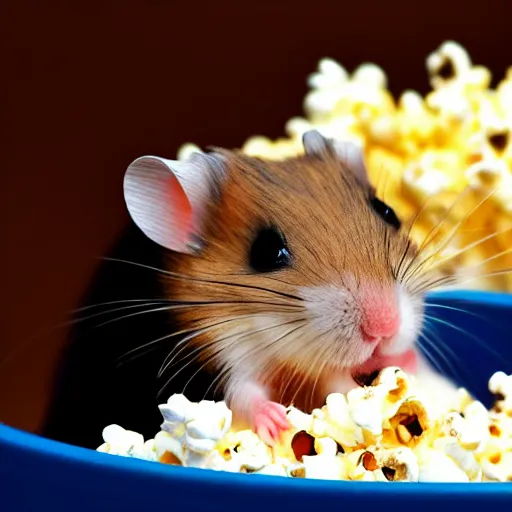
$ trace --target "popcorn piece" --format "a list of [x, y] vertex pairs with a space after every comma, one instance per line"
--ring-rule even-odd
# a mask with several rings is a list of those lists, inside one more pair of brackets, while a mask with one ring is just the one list
[[458, 82], [466, 83], [477, 86], [483, 89], [488, 87], [490, 82], [490, 73], [486, 68], [480, 67], [473, 67], [470, 57], [464, 48], [458, 44], [452, 41], [447, 41], [427, 57], [426, 63], [430, 78], [431, 85], [435, 90], [452, 84]]
[[177, 465], [182, 465], [182, 461], [184, 460], [184, 450], [181, 442], [170, 434], [164, 431], [159, 431], [154, 438], [154, 444], [157, 457], [160, 462]]
[[368, 481], [387, 481], [385, 475], [381, 472], [373, 453], [365, 449], [359, 449], [361, 450], [354, 451], [344, 457], [346, 466], [346, 471], [347, 479], [351, 480]]
[[306, 471], [303, 463], [295, 463], [297, 464], [292, 464], [287, 466], [286, 468], [286, 472], [287, 476], [294, 478], [305, 478], [306, 476]]
[[507, 375], [503, 372], [495, 372], [489, 381], [489, 388], [490, 392], [497, 396], [493, 409], [498, 412], [502, 412], [512, 416], [512, 375]]
[[338, 88], [347, 82], [348, 78], [348, 73], [341, 65], [332, 59], [324, 58], [319, 63], [318, 68], [318, 72], [309, 76], [308, 81], [308, 85], [313, 89], [319, 89], [323, 90], [328, 89], [334, 89]]
[[201, 153], [203, 152], [197, 145], [190, 143], [189, 143], [182, 145], [178, 150], [177, 155], [177, 159], [182, 161], [185, 160], [189, 159], [194, 153]]
[[419, 471], [417, 461], [415, 455], [409, 448], [403, 447], [392, 450], [372, 447], [368, 449], [375, 455], [375, 457], [378, 465], [387, 480], [396, 481], [417, 482], [419, 477]]
[[259, 470], [254, 472], [253, 474], [259, 474], [275, 476], [281, 476], [285, 477], [288, 476], [286, 471], [283, 467], [282, 465], [276, 464], [271, 464], [269, 465], [264, 467]]
[[[396, 437], [400, 443], [410, 446], [417, 444], [421, 441], [423, 434], [429, 429], [430, 424], [427, 412], [422, 403], [416, 399], [413, 398], [403, 401], [398, 410], [393, 417], [388, 420], [385, 424], [390, 430], [395, 432]], [[385, 441], [392, 443], [392, 436], [388, 435]]]
[[472, 403], [475, 401], [468, 391], [464, 388], [459, 388], [456, 392], [454, 396], [454, 400], [452, 406], [453, 412], [464, 413], [465, 409]]
[[512, 482], [512, 451], [506, 452], [500, 452], [498, 451], [485, 458], [482, 462], [482, 467], [485, 476], [488, 480], [502, 482]]
[[495, 201], [499, 203], [502, 209], [508, 213], [512, 213], [512, 175], [505, 162], [495, 159], [486, 159], [478, 162], [469, 167], [466, 171], [466, 176], [470, 186], [487, 194], [494, 191]]
[[437, 450], [429, 449], [422, 456], [418, 461], [419, 471], [418, 482], [443, 482], [460, 483], [469, 482], [469, 478], [463, 470], [459, 468], [455, 462], [447, 455]]
[[374, 87], [378, 89], [385, 89], [387, 86], [387, 79], [386, 75], [382, 69], [378, 66], [370, 63], [366, 63], [359, 66], [354, 72], [352, 77], [353, 81], [359, 84], [366, 84]]
[[252, 472], [259, 470], [266, 466], [269, 466], [272, 462], [272, 457], [270, 448], [262, 441], [258, 437], [255, 433], [250, 430], [245, 430], [237, 432], [230, 432], [217, 444], [217, 450], [227, 460], [237, 459], [240, 469]]
[[323, 430], [323, 434], [333, 439], [345, 449], [356, 446], [364, 441], [364, 437], [362, 429], [354, 420], [351, 416], [347, 399], [343, 394], [334, 393], [327, 396], [326, 403], [323, 409], [326, 419]]
[[324, 438], [319, 438], [315, 439], [314, 444], [315, 451], [318, 455], [334, 457], [338, 454], [338, 446], [335, 440], [327, 437]]
[[190, 402], [182, 395], [176, 394], [171, 397], [165, 405], [160, 405], [159, 407], [164, 419], [161, 429], [168, 432], [178, 439], [183, 441], [185, 446], [189, 451], [204, 454], [212, 450], [220, 439], [227, 433], [231, 426], [232, 414], [224, 402], [202, 401], [196, 404]]
[[97, 451], [110, 454], [149, 460], [156, 460], [156, 455], [153, 450], [153, 445], [149, 442], [144, 442], [143, 436], [135, 432], [126, 430], [118, 425], [113, 424], [104, 428], [102, 435], [104, 442], [101, 446], [97, 448]]
[[448, 436], [439, 439], [435, 441], [433, 447], [440, 452], [444, 453], [453, 460], [456, 464], [468, 477], [469, 481], [481, 481], [482, 477], [482, 470], [473, 452], [462, 447], [455, 438]]
[[406, 375], [398, 368], [386, 368], [380, 374], [378, 378], [372, 386], [360, 388], [356, 388], [348, 392], [347, 397], [350, 413], [356, 424], [377, 436], [381, 435], [383, 431], [383, 426], [396, 413], [407, 396], [409, 386]]
[[459, 45], [449, 40], [439, 47], [438, 50], [428, 55], [426, 62], [427, 69], [429, 73], [432, 87], [438, 88], [444, 85], [448, 82], [453, 81], [470, 72], [471, 66], [471, 61], [466, 51]]
[[344, 458], [334, 455], [319, 454], [314, 456], [303, 456], [303, 462], [305, 478], [331, 480], [339, 480], [345, 478], [345, 467], [343, 459]]
[[305, 456], [317, 455], [315, 438], [310, 434], [303, 430], [296, 433], [291, 441], [291, 447], [293, 451], [295, 458], [302, 463], [304, 455]]
[[349, 479], [353, 480], [376, 481], [401, 481], [414, 482], [418, 481], [419, 472], [415, 454], [409, 449], [404, 447], [393, 449], [386, 449], [376, 446], [369, 446], [366, 449], [353, 452], [346, 456], [348, 463], [348, 467], [347, 474]]
[[309, 415], [304, 413], [298, 409], [292, 406], [288, 408], [287, 413], [287, 418], [291, 426], [298, 431], [302, 430], [306, 431], [310, 431], [312, 428], [314, 419], [312, 415]]
[[345, 467], [343, 459], [338, 454], [338, 447], [336, 441], [326, 437], [313, 439], [313, 449], [310, 448], [309, 453], [299, 456], [303, 466], [295, 466], [295, 468], [303, 469], [305, 478], [324, 479], [331, 479], [336, 480], [344, 478], [345, 472]]

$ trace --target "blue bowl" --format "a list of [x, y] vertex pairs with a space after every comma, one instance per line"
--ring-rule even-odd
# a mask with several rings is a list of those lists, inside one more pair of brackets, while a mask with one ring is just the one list
[[[415, 511], [483, 506], [489, 509], [502, 505], [506, 511], [512, 507], [512, 483], [442, 484], [342, 482], [290, 479], [259, 475], [243, 475], [171, 466], [104, 454], [55, 442], [5, 426], [0, 425], [0, 511], [39, 510], [64, 511], [120, 510], [222, 511], [241, 510], [247, 512], [278, 509], [299, 510], [396, 510], [405, 507]], [[453, 353], [447, 352], [448, 360], [439, 363], [440, 370], [455, 377], [488, 406], [491, 402], [486, 381], [498, 369], [512, 374], [512, 295], [476, 292], [444, 292], [429, 295], [427, 314], [437, 318], [431, 322], [438, 337], [448, 344]]]

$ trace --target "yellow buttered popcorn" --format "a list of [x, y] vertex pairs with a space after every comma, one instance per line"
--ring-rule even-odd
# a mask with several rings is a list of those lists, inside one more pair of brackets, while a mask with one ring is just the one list
[[107, 426], [103, 432], [104, 442], [96, 451], [122, 456], [133, 457], [167, 464], [238, 473], [264, 474], [292, 478], [394, 482], [512, 482], [512, 376], [497, 371], [489, 380], [489, 388], [496, 396], [496, 403], [489, 411], [463, 388], [458, 390], [450, 407], [442, 411], [431, 406], [436, 397], [430, 394], [422, 396], [413, 378], [399, 368], [384, 368], [370, 385], [349, 391], [346, 395], [335, 393], [328, 396], [324, 406], [307, 414], [292, 406], [287, 409], [289, 428], [277, 445], [270, 447], [251, 430], [237, 430], [231, 423], [231, 412], [224, 402], [190, 402], [182, 395], [173, 395], [160, 409], [164, 420], [155, 438], [145, 441], [142, 436], [116, 425]]
[[102, 435], [104, 442], [101, 446], [97, 448], [97, 451], [114, 455], [118, 455], [148, 460], [157, 460], [157, 453], [154, 440], [149, 440], [144, 442], [143, 436], [136, 432], [127, 430], [118, 425], [113, 424], [106, 427], [103, 431]]
[[[241, 148], [248, 155], [278, 160], [290, 158], [303, 153], [301, 137], [308, 130], [317, 130], [324, 136], [353, 142], [363, 150], [371, 181], [379, 192], [407, 225], [414, 220], [411, 236], [420, 246], [435, 227], [437, 233], [428, 240], [425, 250], [437, 254], [436, 260], [444, 271], [460, 279], [462, 286], [512, 292], [512, 273], [502, 271], [512, 268], [512, 254], [508, 251], [512, 245], [512, 66], [494, 89], [490, 87], [492, 75], [487, 67], [474, 64], [466, 50], [455, 41], [446, 41], [428, 55], [425, 62], [428, 79], [432, 90], [424, 96], [413, 90], [406, 90], [395, 100], [388, 89], [388, 79], [383, 69], [372, 63], [363, 63], [351, 73], [339, 63], [329, 58], [321, 59], [315, 72], [308, 77], [309, 91], [304, 100], [304, 115], [291, 118], [285, 126], [285, 134], [274, 141], [262, 135], [250, 137]], [[188, 144], [179, 153], [180, 158], [190, 153], [195, 146]]]

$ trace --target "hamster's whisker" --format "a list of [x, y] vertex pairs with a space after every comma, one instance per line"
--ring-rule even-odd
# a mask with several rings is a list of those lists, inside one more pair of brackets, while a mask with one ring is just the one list
[[455, 362], [461, 363], [462, 361], [458, 355], [448, 343], [437, 333], [435, 329], [435, 325], [427, 321], [425, 327], [427, 333], [435, 338], [436, 345], [439, 349], [443, 348], [446, 352], [450, 354], [454, 361]]
[[[196, 327], [185, 329], [168, 334], [151, 341], [136, 348], [130, 350], [117, 359], [118, 362], [124, 362], [123, 360], [127, 357], [140, 351], [152, 345], [156, 345], [160, 342], [170, 338], [186, 334], [193, 333], [201, 334], [205, 332], [209, 329], [215, 327], [234, 321], [236, 321], [242, 318], [248, 318], [254, 315], [246, 315], [241, 317], [234, 317], [211, 324], [200, 329]], [[173, 349], [167, 357], [163, 364], [165, 364], [170, 356], [173, 354], [175, 349], [178, 348], [188, 340], [188, 336], [183, 339], [178, 341]], [[131, 360], [139, 356], [135, 355]]]
[[467, 186], [457, 197], [450, 207], [445, 213], [440, 222], [436, 224], [425, 238], [406, 269], [405, 274], [408, 274], [406, 280], [418, 273], [423, 267], [444, 249], [445, 249], [458, 232], [460, 228], [486, 201], [492, 197], [499, 188], [499, 186], [490, 192], [459, 221], [455, 225], [447, 236], [443, 238], [438, 246], [434, 247], [434, 250], [419, 262], [418, 261], [419, 256], [424, 254], [425, 250], [434, 240], [435, 235], [439, 232], [441, 228], [455, 207], [471, 188]]
[[434, 364], [439, 364], [438, 358], [445, 363], [448, 368], [457, 379], [461, 382], [461, 375], [454, 366], [447, 356], [442, 350], [440, 346], [427, 337], [426, 333], [422, 333], [419, 337], [424, 339], [424, 343], [419, 342], [421, 348], [429, 357]]
[[[309, 394], [309, 409], [311, 410], [313, 406], [313, 402], [315, 395], [316, 389], [320, 378], [326, 366], [329, 361], [327, 358], [323, 358], [323, 362], [320, 362], [320, 366], [317, 370], [315, 379], [311, 390]], [[312, 374], [314, 371], [314, 369], [318, 366], [318, 362], [317, 364], [312, 364]], [[320, 355], [316, 357], [321, 361]]]
[[483, 237], [476, 241], [469, 244], [458, 251], [436, 262], [435, 268], [441, 265], [445, 262], [455, 258], [485, 242], [510, 231], [512, 231], [512, 226], [510, 227], [493, 233], [484, 237]]
[[420, 261], [417, 261], [419, 255], [423, 253], [427, 246], [430, 245], [431, 241], [425, 245], [426, 240], [431, 236], [434, 237], [443, 225], [444, 221], [446, 220], [461, 197], [464, 197], [465, 193], [471, 189], [467, 186], [458, 196], [439, 223], [434, 227], [419, 248], [417, 254], [413, 258], [411, 264], [407, 267], [406, 272], [407, 276], [404, 282], [406, 282], [423, 269], [424, 265], [430, 261], [443, 250], [444, 250], [457, 234], [460, 228], [484, 203], [494, 195], [499, 188], [498, 186], [490, 192], [460, 220], [455, 225], [447, 236], [442, 239], [439, 246], [435, 247], [433, 251]]
[[430, 244], [443, 225], [444, 223], [460, 200], [471, 189], [467, 188], [461, 192], [453, 202], [439, 222], [433, 227], [425, 237], [422, 242], [418, 248], [417, 253], [413, 257], [407, 266], [405, 270], [404, 275], [408, 275], [409, 271], [413, 264], [415, 264], [419, 255], [423, 253], [424, 249]]
[[[203, 351], [212, 346], [217, 346], [218, 348], [212, 352], [208, 351], [208, 359], [193, 376], [193, 377], [209, 364], [220, 354], [224, 352], [234, 345], [239, 343], [241, 339], [243, 339], [258, 333], [281, 327], [281, 326], [291, 324], [301, 320], [301, 319], [288, 322], [281, 322], [278, 324], [272, 326], [247, 332], [242, 335], [239, 333], [234, 333], [219, 339], [213, 339], [205, 345], [198, 347], [198, 352]], [[165, 385], [166, 387], [169, 383], [169, 382], [182, 372], [193, 360], [180, 368], [177, 372], [176, 371]], [[235, 340], [226, 346], [224, 342], [229, 339], [233, 339]], [[161, 372], [164, 373], [165, 369]], [[191, 382], [189, 381], [187, 385]]]
[[[229, 380], [229, 375], [231, 370], [230, 366], [224, 364], [213, 381], [207, 389], [204, 395], [205, 397], [215, 384], [215, 394], [222, 380]], [[242, 364], [247, 359], [249, 359], [248, 364], [254, 365], [252, 358], [259, 353], [266, 353], [266, 349], [269, 345], [268, 343], [265, 347], [257, 346], [244, 353], [239, 362]], [[276, 328], [287, 324], [291, 324], [299, 322], [303, 322], [303, 324], [297, 328], [293, 329], [280, 338], [283, 339], [289, 334], [294, 332], [306, 324], [303, 318], [299, 318], [292, 322], [282, 323], [270, 328]], [[216, 357], [223, 351], [230, 348], [238, 343], [239, 339], [235, 339], [228, 347], [224, 347], [213, 356]]]
[[[441, 267], [446, 261], [450, 261], [451, 259], [456, 257], [470, 249], [498, 235], [504, 233], [502, 232], [497, 232], [468, 246], [464, 248], [460, 251], [454, 254], [442, 259], [438, 261], [433, 265], [432, 269], [436, 270], [434, 269]], [[477, 261], [479, 262], [468, 269], [469, 271], [482, 266], [505, 255], [512, 253], [512, 248], [508, 248], [494, 254], [487, 258], [483, 260]], [[504, 232], [508, 231], [512, 231], [512, 227], [505, 230]]]
[[216, 280], [204, 279], [168, 271], [151, 266], [127, 260], [112, 258], [105, 258], [107, 261], [118, 262], [132, 265], [154, 271], [161, 273], [166, 276], [173, 279], [223, 286], [257, 290], [267, 292], [272, 294], [302, 302], [302, 297], [272, 289], [243, 283], [235, 283]]
[[481, 260], [475, 265], [469, 268], [472, 269], [477, 268], [508, 254], [512, 253], [512, 247], [508, 248], [496, 253], [485, 259]]
[[394, 268], [392, 270], [394, 276], [397, 281], [402, 282], [403, 280], [403, 266], [407, 255], [411, 247], [412, 243], [409, 235], [407, 241], [402, 252], [398, 265]]
[[447, 309], [450, 310], [460, 312], [480, 318], [483, 318], [478, 315], [470, 311], [460, 308], [445, 305], [433, 303], [428, 303], [428, 307], [437, 308]]
[[[251, 331], [240, 337], [238, 333], [219, 339], [214, 339], [205, 346], [199, 347], [193, 352], [199, 352], [203, 349], [217, 344], [231, 338], [235, 338], [229, 345], [220, 347], [212, 353], [208, 354], [208, 360], [203, 363], [191, 377], [187, 382], [181, 392], [185, 393], [186, 389], [193, 379], [213, 361], [216, 358], [222, 353], [229, 349], [238, 343], [240, 339], [247, 337], [259, 332], [279, 327], [286, 324], [281, 324], [276, 325], [255, 331]], [[205, 392], [204, 396], [206, 396], [214, 384], [219, 381], [220, 376], [229, 374], [230, 368], [224, 365], [218, 372], [217, 376], [213, 381]], [[182, 368], [172, 375], [165, 385], [165, 387], [180, 373], [184, 367]], [[199, 353], [190, 361], [185, 366], [185, 367], [192, 363], [200, 355]], [[249, 352], [255, 352], [253, 350]]]
[[256, 355], [262, 354], [265, 356], [266, 364], [259, 370], [263, 375], [267, 375], [273, 372], [275, 368], [275, 361], [280, 354], [285, 350], [287, 346], [291, 344], [297, 340], [297, 338], [292, 336], [302, 329], [307, 326], [307, 320], [303, 318], [297, 318], [294, 322], [290, 322], [287, 324], [292, 325], [297, 323], [301, 324], [291, 329], [277, 338], [272, 338], [263, 345], [259, 345], [252, 348], [243, 354], [242, 360], [249, 359], [248, 364], [254, 365], [251, 359], [251, 356], [254, 360]]
[[[92, 319], [111, 314], [116, 312], [130, 310], [130, 309], [146, 307], [158, 305], [163, 304], [160, 302], [148, 302], [144, 303], [115, 308], [109, 310], [96, 313], [83, 317], [76, 318], [69, 321], [70, 325], [72, 325], [80, 322], [84, 322]], [[163, 306], [164, 310], [167, 306]]]
[[[219, 390], [219, 386], [221, 386], [221, 381], [227, 379], [229, 374], [229, 370], [227, 368], [218, 372], [218, 374], [212, 381], [206, 390], [203, 396], [203, 399], [207, 397], [209, 392], [213, 389], [213, 395], [215, 396]], [[189, 385], [191, 381], [187, 383], [185, 387]]]
[[[191, 302], [183, 304], [170, 305], [149, 310], [141, 311], [113, 319], [96, 326], [98, 328], [111, 323], [143, 314], [153, 312], [177, 310], [191, 308], [214, 307], [228, 306], [245, 305], [249, 304], [254, 305], [270, 306], [274, 307], [271, 311], [275, 312], [279, 311], [281, 313], [303, 311], [303, 309], [293, 305], [267, 302], [261, 301], [211, 301], [207, 302]], [[275, 309], [276, 307], [283, 308], [283, 310]]]
[[429, 315], [425, 315], [425, 318], [446, 326], [451, 328], [454, 330], [463, 334], [474, 341], [478, 345], [500, 360], [503, 363], [508, 367], [509, 362], [498, 352], [489, 345], [471, 333], [464, 329], [455, 325], [452, 323], [442, 319]]
[[[282, 403], [285, 395], [292, 383], [295, 383], [295, 379], [298, 374], [303, 376], [301, 384], [296, 388], [290, 403], [293, 405], [297, 396], [301, 391], [307, 380], [303, 366], [301, 361], [296, 360], [292, 367], [291, 367], [283, 377], [282, 382], [284, 383], [284, 387], [281, 385], [280, 403]], [[305, 349], [306, 354], [302, 354], [302, 359], [309, 359], [313, 360], [307, 372], [313, 373], [315, 366], [315, 357], [319, 360], [319, 352], [314, 344], [309, 344], [311, 345]], [[290, 338], [289, 343], [295, 342], [296, 338]], [[302, 328], [307, 326], [307, 324], [303, 324]], [[310, 352], [312, 357], [310, 358]]]
[[476, 313], [462, 308], [458, 308], [451, 306], [433, 303], [429, 303], [427, 306], [435, 308], [440, 308], [455, 311], [469, 315], [477, 319], [502, 331], [505, 336], [510, 335], [510, 332], [504, 329], [497, 326], [493, 323], [486, 317], [482, 315]]
[[[441, 286], [459, 285], [464, 283], [486, 278], [512, 274], [512, 267], [471, 276], [461, 276], [455, 275], [445, 276], [432, 280], [421, 286], [412, 287], [413, 294], [431, 290]], [[476, 265], [465, 270], [470, 271], [481, 265]]]
[[[187, 349], [187, 342], [195, 337], [206, 333], [214, 328], [229, 323], [256, 317], [258, 315], [252, 314], [234, 316], [201, 328], [192, 328], [185, 331], [193, 332], [193, 336], [188, 336], [178, 342], [175, 348], [167, 356], [162, 364], [157, 376], [159, 379], [163, 373], [170, 367], [177, 356], [185, 350]], [[206, 348], [214, 344], [219, 340], [215, 340], [215, 339], [198, 347], [199, 350]], [[175, 350], [180, 348], [177, 354], [173, 355]]]
[[142, 303], [146, 302], [157, 303], [165, 303], [172, 302], [168, 299], [153, 298], [149, 299], [127, 299], [111, 301], [99, 303], [94, 304], [72, 310], [69, 311], [70, 316], [71, 315], [95, 308], [109, 305], [113, 305], [127, 303], [125, 304], [132, 303]]

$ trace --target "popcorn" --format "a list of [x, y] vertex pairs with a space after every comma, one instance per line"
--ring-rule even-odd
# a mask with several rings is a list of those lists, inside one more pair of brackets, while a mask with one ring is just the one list
[[230, 432], [217, 444], [217, 451], [231, 460], [236, 460], [241, 470], [252, 472], [260, 470], [271, 465], [273, 461], [270, 448], [262, 441], [250, 430], [235, 432]]
[[156, 454], [153, 439], [145, 442], [143, 436], [133, 431], [126, 430], [118, 425], [113, 424], [106, 427], [103, 431], [102, 435], [104, 442], [101, 446], [97, 448], [97, 451], [110, 454], [147, 460], [157, 460], [157, 454]]
[[195, 153], [202, 153], [202, 150], [196, 145], [191, 143], [187, 143], [187, 144], [182, 145], [178, 151], [177, 155], [177, 159], [183, 161], [183, 160], [187, 160]]
[[329, 480], [337, 480], [344, 479], [345, 475], [343, 459], [341, 457], [317, 454], [316, 456], [305, 456], [303, 464], [305, 478]]
[[382, 434], [383, 430], [390, 420], [398, 411], [407, 398], [408, 390], [410, 385], [405, 374], [399, 368], [388, 368], [383, 370], [375, 381], [375, 385], [356, 388], [348, 392], [347, 399], [351, 416], [357, 425], [374, 435], [378, 436]]
[[[247, 154], [281, 161], [303, 153], [301, 138], [305, 131], [315, 129], [327, 137], [351, 141], [363, 150], [370, 179], [404, 222], [408, 223], [424, 208], [422, 215], [416, 219], [410, 236], [420, 245], [433, 227], [440, 225], [433, 243], [446, 239], [457, 225], [459, 234], [448, 242], [441, 267], [447, 274], [462, 278], [474, 276], [463, 268], [474, 266], [480, 275], [512, 267], [512, 254], [497, 261], [488, 258], [509, 248], [510, 243], [504, 235], [482, 244], [475, 244], [478, 240], [499, 231], [501, 226], [512, 226], [512, 66], [494, 89], [490, 89], [491, 75], [488, 69], [473, 63], [467, 51], [455, 41], [446, 41], [426, 57], [425, 65], [432, 90], [424, 96], [413, 90], [407, 90], [395, 101], [388, 90], [388, 79], [383, 69], [372, 63], [363, 63], [351, 73], [334, 59], [321, 59], [316, 71], [308, 77], [309, 91], [304, 100], [304, 115], [291, 118], [285, 127], [286, 135], [275, 140], [262, 136], [250, 137], [241, 149]], [[500, 274], [476, 281], [463, 280], [464, 286], [512, 292], [512, 274]], [[472, 192], [457, 211], [445, 218], [446, 213], [468, 187]], [[180, 159], [198, 147], [187, 143], [179, 152]], [[496, 192], [477, 208], [482, 199], [498, 184]], [[465, 222], [463, 217], [474, 209], [474, 213]], [[449, 260], [456, 253], [456, 261]], [[462, 247], [472, 247], [465, 252]]]
[[500, 413], [504, 413], [512, 417], [512, 376], [501, 372], [495, 372], [489, 381], [489, 391], [498, 397], [494, 405], [494, 410]]
[[454, 460], [442, 452], [430, 449], [424, 453], [419, 461], [419, 471], [418, 482], [439, 482], [462, 483], [468, 483], [469, 479], [465, 472], [458, 466]]
[[161, 426], [162, 431], [155, 437], [156, 450], [159, 458], [166, 458], [186, 466], [205, 467], [222, 465], [220, 459], [212, 453], [218, 443], [227, 433], [231, 427], [232, 413], [224, 402], [202, 401], [198, 403], [192, 403], [182, 395], [177, 394], [170, 397], [167, 403], [159, 406], [164, 420]]
[[410, 449], [404, 447], [391, 449], [387, 449], [377, 446], [371, 446], [354, 452], [347, 456], [349, 463], [349, 468], [347, 472], [348, 479], [352, 480], [375, 481], [401, 481], [414, 482], [418, 481], [418, 477], [419, 471], [416, 459], [413, 453]]
[[[489, 411], [464, 389], [457, 390], [451, 409], [437, 417], [431, 417], [426, 413], [431, 408], [415, 387], [414, 379], [399, 368], [384, 368], [369, 386], [354, 389], [345, 394], [333, 393], [327, 397], [325, 405], [307, 414], [292, 406], [286, 410], [290, 427], [275, 447], [267, 446], [252, 430], [235, 430], [231, 423], [231, 412], [224, 402], [202, 401], [194, 404], [181, 395], [173, 395], [166, 404], [159, 406], [164, 420], [155, 438], [144, 442], [143, 436], [116, 425], [107, 426], [103, 432], [104, 443], [96, 451], [123, 456], [140, 458], [167, 464], [239, 473], [263, 474], [286, 477], [332, 480], [427, 482], [512, 482], [512, 377], [498, 371], [489, 380], [489, 389], [498, 396], [494, 407]], [[435, 396], [429, 394], [429, 400], [435, 400]]]

